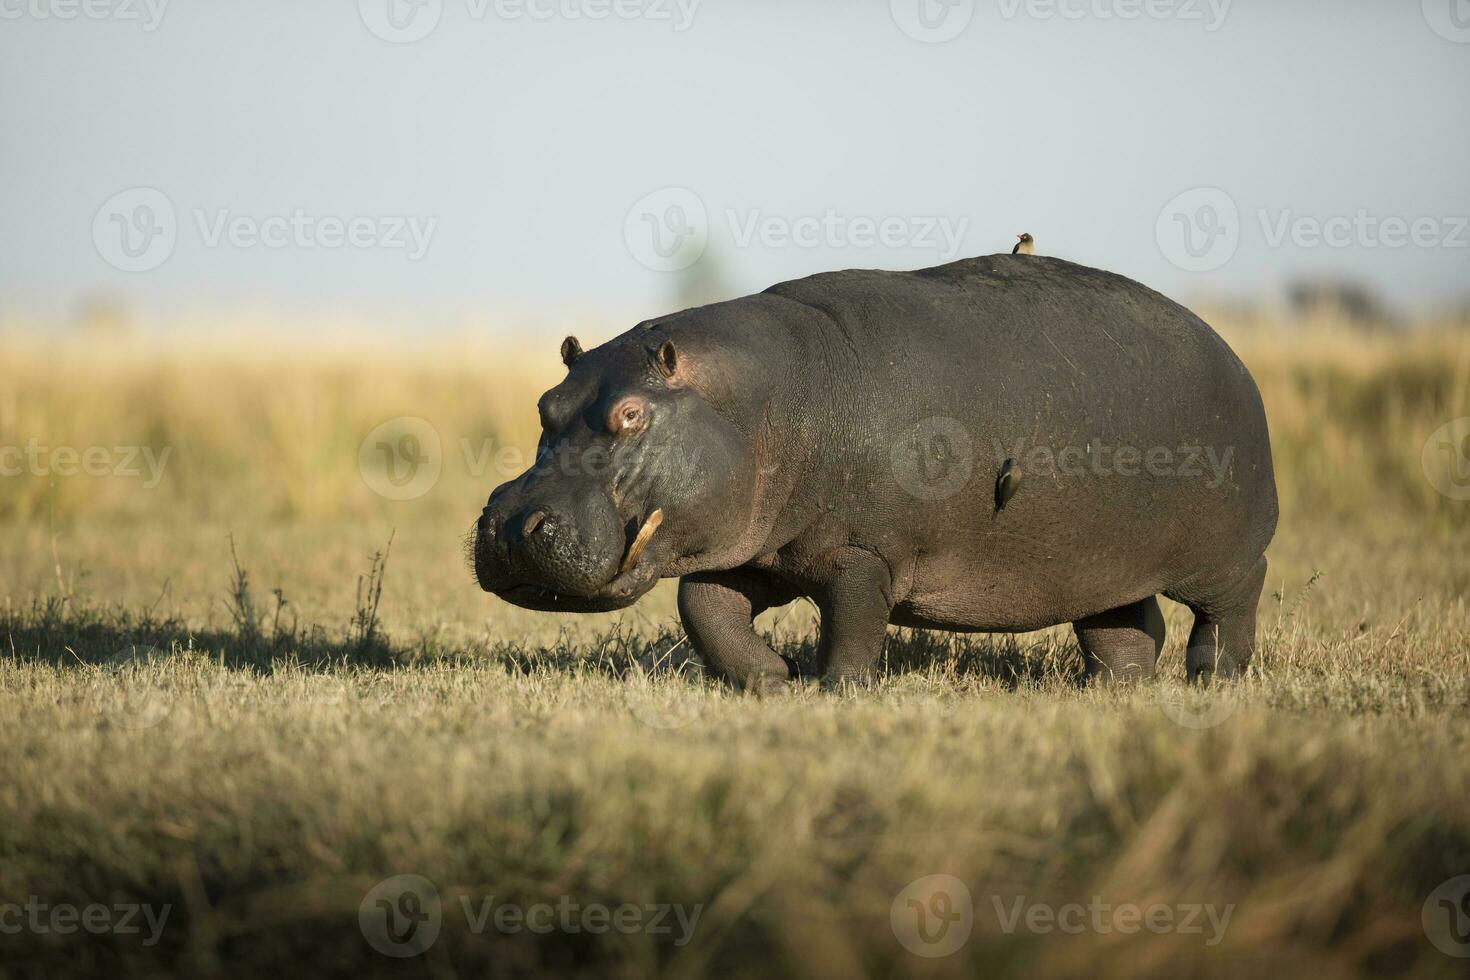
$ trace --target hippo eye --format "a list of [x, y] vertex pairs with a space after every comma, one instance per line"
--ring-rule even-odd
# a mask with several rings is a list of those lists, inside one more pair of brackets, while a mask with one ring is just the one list
[[610, 414], [608, 421], [608, 430], [615, 435], [630, 434], [635, 433], [643, 428], [646, 420], [645, 408], [640, 399], [629, 398], [618, 403]]

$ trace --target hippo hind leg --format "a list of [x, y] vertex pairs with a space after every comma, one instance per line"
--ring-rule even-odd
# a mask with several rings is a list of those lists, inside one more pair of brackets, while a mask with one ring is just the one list
[[1165, 635], [1165, 625], [1156, 597], [1150, 596], [1142, 600], [1076, 621], [1073, 626], [1084, 656], [1087, 681], [1093, 683], [1128, 682], [1152, 677]]
[[1225, 678], [1237, 677], [1249, 665], [1255, 649], [1256, 613], [1267, 570], [1267, 560], [1260, 556], [1243, 575], [1238, 570], [1222, 576], [1220, 581], [1192, 582], [1186, 587], [1164, 592], [1166, 596], [1189, 607], [1195, 616], [1186, 654], [1187, 675], [1190, 681], [1207, 685], [1214, 677]]

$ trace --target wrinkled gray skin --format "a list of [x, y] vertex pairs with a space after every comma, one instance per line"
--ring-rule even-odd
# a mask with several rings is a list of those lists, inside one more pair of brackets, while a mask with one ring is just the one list
[[[1150, 676], [1164, 637], [1157, 594], [1185, 604], [1195, 613], [1186, 664], [1191, 679], [1234, 675], [1249, 662], [1277, 506], [1266, 420], [1250, 374], [1216, 333], [1189, 311], [1129, 279], [1048, 257], [995, 255], [910, 273], [848, 270], [781, 284], [760, 294], [648, 321], [588, 353], [570, 337], [562, 349], [569, 375], [539, 401], [543, 435], [536, 466], [494, 491], [473, 533], [473, 563], [481, 586], [517, 606], [586, 612], [628, 606], [664, 577], [679, 577], [679, 613], [695, 647], [709, 665], [735, 684], [777, 688], [796, 673], [752, 628], [755, 614], [806, 595], [820, 608], [822, 671], [826, 683], [865, 679], [879, 660], [888, 624], [957, 631], [1015, 632], [1072, 622], [1091, 678]], [[631, 568], [625, 557], [644, 522], [657, 511], [663, 522]]]

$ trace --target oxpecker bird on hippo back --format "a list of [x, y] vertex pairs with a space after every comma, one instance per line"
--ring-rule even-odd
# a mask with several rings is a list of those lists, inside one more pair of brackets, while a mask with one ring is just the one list
[[533, 467], [493, 491], [473, 530], [473, 564], [480, 586], [510, 603], [536, 610], [583, 612], [626, 608], [664, 578], [679, 578], [678, 607], [687, 634], [706, 663], [733, 683], [756, 689], [780, 688], [797, 673], [752, 627], [761, 611], [809, 596], [821, 611], [821, 667], [825, 684], [864, 680], [876, 668], [889, 624], [954, 631], [1015, 632], [1073, 623], [1090, 679], [1123, 679], [1151, 676], [1164, 636], [1157, 595], [1185, 604], [1195, 614], [1186, 657], [1190, 679], [1235, 675], [1249, 663], [1277, 503], [1265, 414], [1252, 376], [1218, 335], [1191, 312], [1130, 279], [1049, 257], [1006, 254], [975, 258], [915, 272], [843, 271], [779, 284], [759, 294], [651, 320], [588, 352], [572, 337], [562, 345], [568, 375], [538, 401], [542, 433]]

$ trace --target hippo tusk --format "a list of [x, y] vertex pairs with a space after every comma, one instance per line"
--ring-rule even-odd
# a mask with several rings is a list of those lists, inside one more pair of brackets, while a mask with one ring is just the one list
[[636, 567], [645, 549], [662, 522], [662, 509], [655, 509], [646, 519], [631, 545], [623, 561], [618, 574], [623, 574]]

